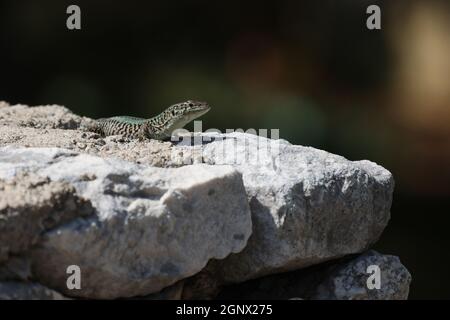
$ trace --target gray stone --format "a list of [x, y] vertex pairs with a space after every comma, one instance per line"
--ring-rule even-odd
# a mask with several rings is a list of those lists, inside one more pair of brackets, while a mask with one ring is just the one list
[[74, 129], [79, 127], [83, 120], [87, 120], [87, 118], [81, 117], [72, 113], [70, 110], [63, 106], [51, 105], [31, 107], [19, 104], [10, 106], [6, 103], [0, 101], [0, 126], [5, 126], [12, 127], [10, 126], [30, 127], [38, 129], [54, 129], [58, 128], [63, 129]]
[[[411, 276], [407, 269], [402, 265], [398, 257], [380, 254], [375, 251], [371, 250], [361, 255], [345, 258], [300, 270], [268, 276], [227, 287], [221, 292], [218, 298], [223, 299], [240, 299], [283, 300], [291, 299], [318, 300], [402, 300], [408, 298]], [[380, 270], [380, 287], [369, 289], [367, 282], [373, 282], [368, 278], [373, 274], [366, 269], [372, 265], [378, 266]]]
[[[404, 300], [408, 298], [411, 276], [407, 269], [402, 265], [398, 257], [390, 255], [382, 255], [375, 251], [371, 250], [355, 259], [340, 265], [329, 273], [328, 275], [316, 289], [311, 299], [352, 300]], [[380, 289], [375, 288], [369, 289], [367, 284], [369, 276], [373, 275], [373, 272], [368, 273], [368, 267], [372, 265], [379, 267], [380, 273]]]
[[[92, 298], [109, 298], [141, 296], [156, 292], [182, 279], [199, 272], [211, 258], [222, 259], [243, 249], [251, 233], [251, 217], [240, 173], [229, 166], [211, 166], [203, 164], [176, 168], [158, 168], [139, 165], [116, 159], [106, 159], [56, 148], [27, 148], [5, 147], [0, 149], [0, 178], [13, 179], [20, 172], [33, 172], [37, 175], [72, 185], [79, 196], [91, 202], [95, 212], [91, 217], [77, 218], [45, 233], [37, 246], [31, 251], [32, 273], [38, 281], [67, 295]], [[78, 265], [81, 269], [81, 290], [68, 290], [66, 286], [66, 268], [70, 265]]]
[[[141, 141], [115, 136], [102, 138], [98, 134], [76, 130], [82, 121], [89, 121], [60, 106], [29, 107], [21, 105], [11, 106], [0, 102], [0, 180], [0, 224], [0, 280], [26, 280], [32, 278], [67, 295], [91, 298], [137, 297], [196, 298], [213, 298], [224, 284], [237, 283], [274, 274], [307, 268], [320, 268], [333, 260], [365, 251], [378, 239], [389, 220], [394, 182], [389, 171], [370, 161], [350, 161], [340, 156], [309, 147], [291, 145], [288, 141], [267, 139], [244, 133], [217, 134], [205, 133], [187, 137], [180, 136], [180, 142]], [[72, 264], [80, 265], [82, 273], [82, 289], [69, 291], [66, 287], [66, 267]], [[286, 298], [307, 297], [296, 292]]]
[[187, 300], [210, 300], [215, 298], [220, 292], [222, 288], [223, 284], [217, 276], [217, 270], [214, 270], [214, 268], [210, 268], [211, 261], [208, 266], [203, 269], [203, 270], [192, 277], [185, 279], [183, 289], [182, 295], [182, 299]]
[[69, 300], [59, 293], [37, 283], [14, 282], [0, 282], [0, 300]]
[[69, 149], [75, 151], [103, 157], [113, 157], [136, 163], [162, 167], [176, 166], [170, 162], [171, 149], [172, 143], [153, 140], [140, 141], [135, 139], [129, 139], [119, 136], [101, 137], [98, 133], [67, 129], [79, 129], [81, 123], [87, 123], [94, 120], [73, 114], [65, 107], [55, 105], [31, 107], [23, 105], [16, 105], [10, 106], [5, 103], [0, 103], [0, 146], [44, 147]]
[[236, 283], [270, 274], [288, 271], [302, 268], [347, 255], [364, 251], [377, 240], [389, 221], [394, 181], [391, 173], [382, 167], [370, 161], [349, 161], [343, 157], [310, 147], [293, 145], [283, 140], [274, 140], [237, 132], [229, 134], [202, 134], [203, 144], [191, 147], [188, 140], [182, 139], [174, 149], [172, 162], [188, 163], [202, 161], [214, 165], [229, 164], [242, 173], [245, 186], [252, 213], [253, 233], [245, 249], [238, 254], [234, 254], [219, 262], [216, 275], [226, 283]]
[[[6, 261], [0, 264], [0, 281], [28, 281], [32, 279], [31, 264], [29, 257], [25, 254], [29, 253], [25, 251], [25, 252], [20, 255], [16, 256], [12, 256]], [[22, 237], [27, 237], [27, 235], [23, 233]]]
[[[32, 246], [37, 243], [42, 234], [46, 231], [63, 224], [79, 216], [86, 216], [92, 213], [93, 209], [88, 201], [79, 198], [75, 193], [75, 189], [66, 182], [51, 181], [46, 177], [42, 177], [26, 173], [24, 174], [19, 174], [11, 181], [0, 180], [0, 263], [6, 261], [10, 255], [16, 255], [24, 253]], [[0, 158], [4, 155], [0, 154]]]
[[184, 280], [182, 280], [170, 286], [165, 288], [159, 292], [143, 297], [138, 297], [135, 299], [144, 300], [178, 300], [182, 299], [183, 290], [184, 286]]

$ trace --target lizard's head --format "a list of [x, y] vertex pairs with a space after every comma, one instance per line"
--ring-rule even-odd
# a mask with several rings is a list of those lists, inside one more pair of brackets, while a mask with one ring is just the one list
[[182, 128], [188, 123], [204, 114], [210, 110], [209, 105], [205, 102], [189, 100], [184, 102], [178, 103], [171, 106], [164, 111], [159, 115], [150, 120], [151, 130], [150, 136], [162, 138], [169, 138], [174, 130]]
[[210, 106], [206, 102], [202, 102], [190, 100], [184, 102], [178, 103], [171, 106], [165, 111], [169, 116], [177, 122], [177, 127], [181, 128], [181, 127], [204, 114], [210, 110]]
[[188, 117], [192, 120], [204, 114], [210, 110], [209, 105], [205, 102], [195, 101], [191, 100], [187, 100], [187, 101], [175, 104], [170, 107], [166, 110], [171, 112], [172, 116], [177, 117], [177, 116]]

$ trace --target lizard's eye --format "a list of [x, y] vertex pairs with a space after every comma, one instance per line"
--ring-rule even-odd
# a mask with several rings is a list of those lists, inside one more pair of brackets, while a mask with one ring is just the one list
[[193, 105], [193, 103], [189, 103], [189, 106], [192, 107]]

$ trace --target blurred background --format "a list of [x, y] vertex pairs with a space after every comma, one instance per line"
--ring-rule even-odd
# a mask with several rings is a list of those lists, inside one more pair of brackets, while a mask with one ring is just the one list
[[[42, 1], [0, 1], [0, 100], [31, 105], [54, 104], [65, 105], [76, 113], [94, 118], [125, 114], [146, 117], [155, 115], [171, 104], [188, 99], [207, 100], [214, 108], [203, 117], [203, 129], [279, 128], [281, 137], [295, 144], [308, 145], [342, 155], [351, 160], [369, 159], [389, 169], [394, 175], [396, 182], [391, 221], [375, 248], [383, 253], [397, 255], [413, 275], [410, 299], [450, 298], [450, 240], [448, 230], [450, 221], [450, 1], [307, 0], [289, 1], [125, 1]], [[69, 31], [66, 27], [66, 7], [76, 3], [81, 9], [81, 31]], [[366, 9], [371, 3], [381, 7], [381, 30], [368, 30]]]

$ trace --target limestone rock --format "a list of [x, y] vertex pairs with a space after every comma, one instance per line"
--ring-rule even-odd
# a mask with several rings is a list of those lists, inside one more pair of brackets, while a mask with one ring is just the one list
[[171, 162], [171, 143], [153, 140], [147, 141], [139, 141], [118, 136], [102, 137], [98, 134], [91, 132], [85, 132], [79, 129], [83, 123], [87, 123], [93, 120], [85, 117], [81, 117], [72, 113], [65, 107], [54, 105], [46, 106], [30, 107], [23, 105], [9, 105], [5, 103], [0, 105], [0, 146], [45, 147], [57, 147], [104, 157], [116, 157], [127, 161], [161, 167], [177, 166]]
[[229, 134], [202, 134], [203, 143], [196, 147], [187, 146], [181, 141], [175, 149], [174, 156], [179, 156], [185, 163], [187, 158], [200, 159], [209, 164], [216, 165], [229, 164], [242, 173], [245, 186], [252, 213], [253, 233], [245, 249], [241, 252], [218, 262], [217, 274], [225, 283], [238, 282], [270, 274], [298, 269], [365, 250], [378, 239], [390, 219], [390, 211], [394, 182], [391, 173], [382, 167], [370, 161], [349, 161], [343, 157], [310, 147], [293, 145], [283, 140], [274, 140], [238, 132]]
[[[80, 124], [88, 119], [74, 114], [66, 108], [57, 105], [33, 107], [0, 103], [0, 180], [0, 212], [0, 281], [36, 279], [41, 284], [71, 296], [93, 298], [113, 298], [122, 297], [211, 298], [225, 285], [295, 270], [312, 272], [312, 268], [323, 268], [330, 263], [336, 266], [335, 260], [365, 251], [378, 239], [389, 221], [394, 181], [390, 172], [371, 161], [350, 161], [340, 156], [313, 148], [293, 145], [284, 140], [264, 138], [244, 133], [179, 135], [178, 141], [164, 142], [127, 139], [120, 136], [102, 137], [95, 133], [79, 131]], [[73, 264], [80, 265], [82, 274], [82, 290], [66, 290], [66, 267]], [[353, 298], [358, 295], [341, 290], [335, 293], [308, 291], [309, 297]], [[285, 298], [307, 298], [297, 291]], [[396, 262], [389, 258], [386, 264], [392, 266]], [[398, 296], [385, 294], [377, 298]], [[319, 287], [317, 280], [312, 287]]]
[[179, 300], [184, 298], [182, 296], [183, 292], [184, 284], [184, 280], [182, 280], [170, 286], [165, 288], [159, 292], [143, 297], [138, 297], [135, 299], [144, 300]]
[[[411, 276], [407, 269], [402, 265], [398, 257], [390, 255], [382, 255], [372, 250], [350, 261], [342, 264], [330, 272], [327, 277], [317, 288], [311, 299], [330, 300], [404, 300], [408, 298]], [[380, 272], [380, 289], [375, 288], [369, 289], [367, 282], [373, 282], [368, 278], [375, 273], [367, 269], [370, 266], [375, 266], [379, 268]]]
[[[0, 149], [0, 178], [13, 179], [20, 172], [34, 172], [37, 176], [47, 177], [52, 181], [68, 183], [75, 188], [77, 194], [91, 203], [96, 212], [87, 218], [78, 218], [46, 232], [39, 243], [31, 252], [32, 272], [39, 282], [70, 296], [94, 298], [110, 298], [139, 296], [157, 292], [177, 281], [199, 272], [211, 258], [222, 259], [243, 249], [251, 233], [251, 217], [240, 173], [229, 166], [211, 166], [202, 164], [177, 168], [158, 168], [139, 165], [115, 159], [106, 159], [56, 148], [27, 148], [5, 147]], [[66, 286], [67, 275], [66, 269], [70, 264], [81, 267], [82, 290], [68, 290]]]
[[[306, 300], [314, 299], [323, 300], [403, 300], [408, 298], [411, 276], [407, 269], [402, 265], [398, 257], [380, 254], [375, 251], [371, 250], [358, 256], [348, 257], [335, 261], [296, 271], [273, 275], [230, 286], [224, 289], [217, 298], [224, 299], [242, 299], [283, 300], [300, 298]], [[373, 273], [367, 268], [372, 265], [380, 267], [380, 287], [369, 289], [367, 282], [373, 283], [369, 278]]]
[[[86, 216], [92, 213], [93, 210], [88, 200], [80, 199], [75, 193], [74, 188], [65, 182], [52, 182], [46, 177], [41, 177], [31, 174], [26, 173], [24, 174], [19, 174], [11, 181], [0, 180], [0, 263], [7, 260], [9, 255], [17, 255], [26, 251], [33, 245], [37, 243], [40, 237], [44, 232], [69, 221], [79, 216]], [[5, 155], [0, 154], [0, 159]]]
[[37, 283], [11, 282], [0, 282], [0, 300], [69, 300], [59, 293]]
[[52, 105], [32, 107], [31, 108], [25, 105], [12, 105], [12, 106], [0, 101], [0, 107], [2, 107], [0, 111], [0, 125], [10, 126], [30, 127], [44, 129], [74, 129], [79, 127], [84, 118], [74, 114], [68, 109], [62, 106]]

